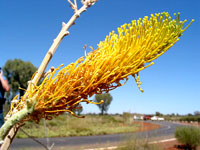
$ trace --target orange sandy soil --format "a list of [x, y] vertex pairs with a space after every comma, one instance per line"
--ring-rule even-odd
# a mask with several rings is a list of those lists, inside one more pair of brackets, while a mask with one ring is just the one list
[[135, 121], [134, 123], [133, 121], [133, 124], [140, 125], [140, 128], [136, 131], [140, 132], [143, 131], [147, 131], [156, 129], [160, 128], [160, 125], [150, 123], [146, 122], [139, 122]]

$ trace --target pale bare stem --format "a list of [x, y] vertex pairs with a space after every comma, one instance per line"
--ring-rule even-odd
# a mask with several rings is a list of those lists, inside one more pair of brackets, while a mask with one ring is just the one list
[[[82, 12], [86, 11], [87, 8], [94, 4], [98, 0], [82, 0], [82, 2], [83, 6], [79, 9], [77, 9], [77, 5], [76, 0], [74, 0], [74, 4], [69, 0], [68, 1], [74, 10], [75, 12], [74, 14], [68, 22], [67, 24], [63, 23], [62, 28], [56, 39], [54, 39], [52, 44], [49, 50], [43, 60], [39, 68], [32, 81], [30, 82], [29, 83], [27, 90], [27, 91], [30, 89], [31, 85], [37, 85], [41, 79], [47, 66], [49, 62], [53, 56], [59, 45], [64, 37], [69, 34], [68, 29], [74, 24], [75, 20], [79, 17]], [[17, 132], [19, 127], [17, 125], [16, 123], [11, 125], [12, 129], [8, 128], [6, 129], [10, 129], [5, 133], [8, 133], [5, 137], [0, 149], [3, 150], [7, 150], [9, 147], [13, 139]], [[24, 96], [25, 99], [27, 99], [28, 94], [25, 95], [27, 96]], [[4, 130], [2, 127], [1, 130]], [[13, 122], [12, 120], [11, 122]], [[8, 132], [9, 131], [9, 134]]]
[[81, 3], [84, 5], [85, 0], [81, 0]]
[[86, 57], [87, 56], [86, 49], [87, 45], [85, 44], [83, 48], [84, 48], [85, 56]]
[[70, 2], [72, 1], [70, 0], [67, 1], [71, 4], [70, 5], [76, 14], [78, 7], [77, 9], [77, 4], [76, 0], [74, 0], [74, 3]]
[[98, 0], [82, 0], [82, 2], [83, 4], [88, 6], [89, 7], [95, 4]]
[[43, 78], [44, 78], [54, 71], [55, 69], [56, 68], [52, 66], [47, 72], [43, 74]]
[[78, 9], [77, 2], [78, 1], [74, 0], [74, 4], [76, 8], [77, 9]]

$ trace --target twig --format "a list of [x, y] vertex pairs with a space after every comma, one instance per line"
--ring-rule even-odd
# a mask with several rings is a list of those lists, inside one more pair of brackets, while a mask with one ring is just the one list
[[78, 1], [74, 0], [74, 3], [77, 9], [77, 2]]
[[86, 49], [87, 45], [85, 44], [83, 48], [84, 48], [85, 58], [87, 56]]
[[29, 134], [25, 132], [22, 128], [19, 129], [28, 137], [34, 141], [42, 146], [47, 150], [49, 150], [48, 147], [34, 137], [29, 135]]
[[46, 142], [47, 146], [45, 146], [49, 149], [47, 150], [51, 150], [53, 148], [54, 144], [53, 142], [50, 147], [50, 141], [49, 140], [47, 128], [46, 121], [44, 118], [43, 120], [45, 131], [46, 140], [47, 144]]
[[73, 8], [75, 13], [76, 13], [78, 8], [77, 9], [77, 4], [76, 0], [74, 0], [74, 3], [70, 2], [72, 1], [70, 0], [67, 1], [69, 2], [71, 7], [72, 7], [72, 10]]
[[[68, 1], [75, 12], [74, 14], [68, 22], [66, 25], [63, 21], [61, 32], [60, 30], [60, 32], [56, 38], [53, 42], [51, 46], [43, 60], [35, 76], [31, 82], [30, 81], [27, 90], [27, 92], [30, 88], [32, 84], [35, 85], [37, 85], [41, 79], [48, 64], [62, 40], [65, 36], [69, 35], [68, 29], [74, 24], [76, 19], [79, 17], [82, 12], [86, 11], [87, 8], [94, 4], [98, 0], [83, 0], [81, 1], [83, 5], [78, 11], [77, 6], [76, 0], [74, 0], [74, 4], [69, 0]], [[15, 126], [12, 127], [14, 128], [12, 128], [4, 139], [4, 141], [1, 147], [1, 150], [7, 150], [9, 147], [14, 137], [17, 132], [19, 127]]]
[[45, 72], [43, 76], [44, 78], [56, 69], [55, 68], [55, 67], [52, 66], [46, 73]]

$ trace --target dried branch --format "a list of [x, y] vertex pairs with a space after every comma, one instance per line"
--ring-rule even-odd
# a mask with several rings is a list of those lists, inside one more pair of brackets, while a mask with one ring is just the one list
[[69, 0], [67, 1], [71, 4], [70, 5], [76, 14], [78, 7], [77, 9], [77, 4], [76, 0], [74, 0], [74, 3], [73, 3]]

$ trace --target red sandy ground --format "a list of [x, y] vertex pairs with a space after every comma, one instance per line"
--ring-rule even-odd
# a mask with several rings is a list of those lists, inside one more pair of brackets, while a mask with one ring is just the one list
[[146, 122], [134, 122], [134, 124], [142, 126], [138, 129], [139, 133], [141, 131], [145, 131], [152, 130], [160, 128], [160, 125], [150, 123]]

